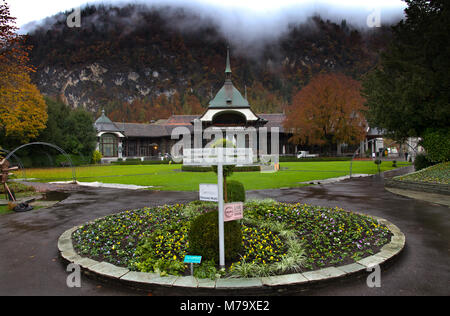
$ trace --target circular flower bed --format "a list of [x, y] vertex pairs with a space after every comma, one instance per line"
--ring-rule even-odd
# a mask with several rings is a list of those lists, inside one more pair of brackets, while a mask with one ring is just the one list
[[[245, 217], [241, 220], [242, 234], [242, 250], [237, 261], [228, 263], [226, 271], [218, 270], [215, 261], [206, 261], [196, 266], [195, 273], [196, 277], [215, 278], [222, 276], [252, 277], [312, 270], [325, 267], [350, 263], [378, 252], [381, 247], [390, 241], [391, 233], [386, 227], [369, 217], [348, 212], [338, 208], [326, 208], [302, 204], [289, 204], [267, 200], [263, 201], [252, 201], [245, 203], [244, 211]], [[96, 220], [81, 227], [72, 234], [74, 249], [81, 255], [100, 261], [104, 261], [133, 270], [147, 272], [158, 272], [162, 274], [186, 275], [190, 273], [188, 265], [183, 263], [184, 256], [190, 254], [188, 236], [191, 220], [198, 215], [216, 208], [216, 204], [196, 201], [185, 205], [178, 204], [123, 212]]]

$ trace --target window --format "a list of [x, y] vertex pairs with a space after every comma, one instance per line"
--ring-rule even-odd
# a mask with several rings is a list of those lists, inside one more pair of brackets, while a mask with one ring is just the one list
[[246, 116], [241, 113], [237, 111], [223, 111], [214, 115], [212, 121], [213, 119], [213, 125], [223, 125], [228, 126], [245, 125], [246, 123]]
[[100, 147], [100, 151], [101, 151], [103, 157], [117, 157], [118, 155], [118, 143], [117, 138], [115, 135], [111, 134], [103, 134], [101, 137]]

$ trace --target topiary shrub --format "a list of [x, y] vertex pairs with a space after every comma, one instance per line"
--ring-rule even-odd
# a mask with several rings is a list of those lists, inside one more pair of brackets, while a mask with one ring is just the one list
[[[94, 164], [98, 164], [101, 160], [102, 159], [102, 155], [100, 151], [96, 150], [95, 150], [92, 155], [92, 161]], [[121, 162], [122, 160], [122, 158], [118, 158], [120, 159]]]
[[426, 168], [433, 165], [433, 161], [432, 163], [428, 158], [427, 155], [423, 154], [419, 154], [415, 157], [414, 164], [415, 170], [418, 171], [422, 169]]
[[[202, 255], [202, 261], [213, 260], [219, 263], [219, 247], [218, 224], [218, 211], [211, 211], [195, 218], [191, 223], [190, 230], [188, 235], [189, 245], [189, 253], [193, 255]], [[226, 260], [233, 260], [237, 258], [242, 247], [242, 235], [241, 226], [238, 221], [224, 222], [225, 252], [225, 256]]]
[[244, 185], [240, 182], [235, 180], [231, 180], [227, 182], [227, 194], [228, 202], [245, 202], [246, 195]]

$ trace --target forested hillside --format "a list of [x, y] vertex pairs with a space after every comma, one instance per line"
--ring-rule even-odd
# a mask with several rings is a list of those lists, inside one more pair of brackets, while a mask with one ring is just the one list
[[[243, 94], [246, 86], [249, 101], [255, 111], [268, 113], [282, 111], [284, 106], [289, 106], [293, 94], [308, 83], [314, 73], [336, 71], [358, 79], [376, 64], [380, 53], [386, 46], [390, 37], [390, 27], [383, 27], [360, 31], [347, 24], [345, 20], [337, 24], [317, 17], [311, 17], [305, 24], [293, 25], [278, 39], [260, 43], [245, 43], [233, 46], [218, 30], [212, 19], [205, 19], [185, 10], [166, 7], [157, 9], [134, 5], [116, 7], [102, 6], [87, 6], [81, 11], [82, 19], [81, 28], [69, 28], [66, 24], [66, 17], [70, 12], [60, 14], [52, 18], [29, 34], [28, 42], [34, 47], [31, 56], [32, 63], [37, 69], [33, 79], [43, 93], [49, 96], [56, 97], [73, 107], [83, 107], [98, 115], [103, 107], [114, 121], [147, 122], [175, 114], [199, 114], [223, 83], [227, 43], [231, 45], [231, 61], [234, 84]], [[244, 50], [239, 47], [248, 47], [254, 44], [255, 50]], [[198, 21], [194, 28], [189, 21]]]

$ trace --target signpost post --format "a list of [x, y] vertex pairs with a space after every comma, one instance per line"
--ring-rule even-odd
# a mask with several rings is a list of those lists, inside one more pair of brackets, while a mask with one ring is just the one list
[[218, 204], [218, 217], [219, 221], [218, 225], [219, 235], [219, 264], [221, 268], [225, 268], [225, 260], [224, 237], [224, 211], [223, 188], [223, 166], [221, 161], [219, 161], [218, 166], [218, 191], [219, 195]]
[[192, 275], [193, 277], [194, 273], [193, 264], [200, 264], [201, 262], [202, 257], [201, 256], [193, 255], [186, 255], [184, 259], [184, 263], [190, 263], [191, 276]]

